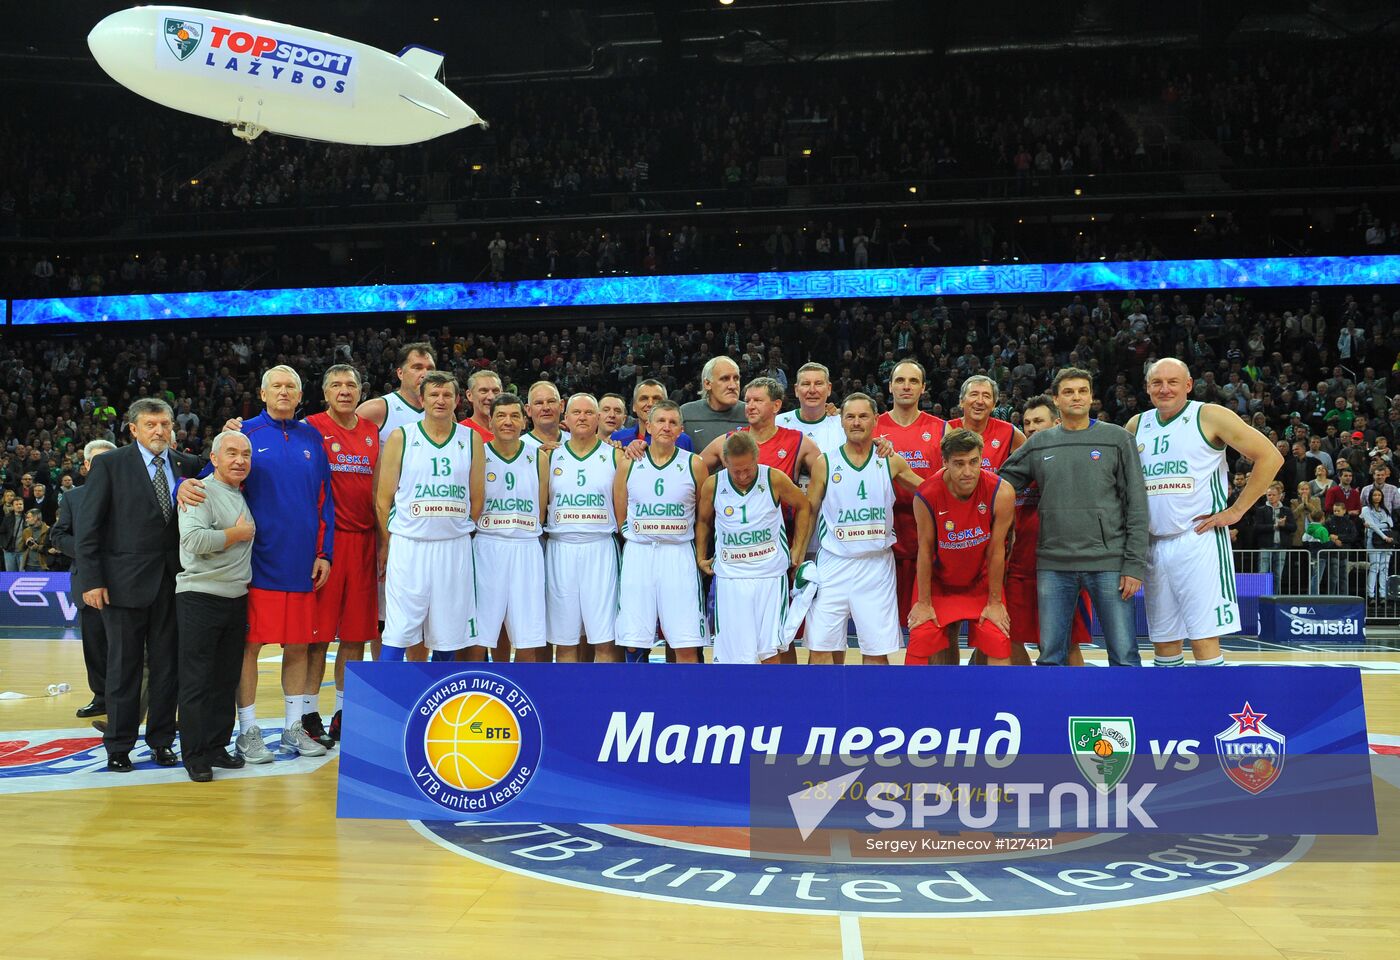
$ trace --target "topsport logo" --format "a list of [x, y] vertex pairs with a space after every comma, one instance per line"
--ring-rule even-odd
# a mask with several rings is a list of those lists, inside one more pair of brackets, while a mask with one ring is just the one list
[[535, 707], [523, 690], [512, 682], [492, 673], [475, 672], [456, 674], [435, 685], [415, 704], [405, 731], [404, 753], [408, 770], [420, 792], [446, 809], [458, 813], [486, 812], [506, 804], [523, 792], [538, 769], [542, 743], [541, 726]]
[[162, 39], [157, 50], [157, 66], [172, 67], [185, 71], [218, 70], [220, 77], [229, 76], [230, 80], [250, 77], [252, 86], [279, 88], [312, 96], [333, 97], [348, 95], [355, 57], [349, 52], [310, 45], [304, 42], [245, 29], [174, 18], [165, 18], [160, 31]]

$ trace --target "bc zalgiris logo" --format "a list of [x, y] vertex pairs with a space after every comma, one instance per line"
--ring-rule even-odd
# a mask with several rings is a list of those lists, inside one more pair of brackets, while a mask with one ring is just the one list
[[184, 61], [196, 51], [203, 37], [204, 27], [201, 23], [183, 19], [165, 18], [163, 32], [167, 45], [178, 60]]
[[411, 778], [426, 797], [453, 813], [485, 812], [501, 807], [522, 793], [538, 770], [542, 741], [540, 720], [533, 704], [518, 684], [497, 675], [480, 671], [453, 675], [434, 685], [414, 706], [405, 733], [404, 753]]
[[1135, 746], [1135, 725], [1132, 717], [1108, 718], [1089, 718], [1071, 717], [1069, 721], [1069, 735], [1071, 750], [1077, 766], [1086, 780], [1102, 793], [1108, 793], [1123, 779], [1132, 765]]

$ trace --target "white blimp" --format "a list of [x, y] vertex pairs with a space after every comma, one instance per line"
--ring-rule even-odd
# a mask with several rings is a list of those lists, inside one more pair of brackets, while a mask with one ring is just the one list
[[234, 135], [250, 141], [264, 132], [357, 145], [396, 145], [420, 142], [483, 122], [476, 112], [438, 80], [443, 54], [413, 45], [396, 55], [358, 42], [295, 26], [190, 7], [144, 6], [113, 13], [97, 24], [88, 36], [88, 44], [99, 65], [120, 84], [162, 105], [232, 125]]

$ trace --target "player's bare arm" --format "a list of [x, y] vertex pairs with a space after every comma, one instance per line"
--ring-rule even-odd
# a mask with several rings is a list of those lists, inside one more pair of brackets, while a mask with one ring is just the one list
[[1218, 446], [1222, 444], [1234, 449], [1254, 464], [1248, 481], [1233, 505], [1216, 513], [1195, 518], [1198, 522], [1194, 530], [1200, 534], [1219, 527], [1229, 527], [1239, 522], [1266, 492], [1283, 463], [1283, 457], [1264, 434], [1248, 424], [1233, 411], [1219, 404], [1202, 404], [1199, 415], [1203, 435], [1209, 442]]
[[1015, 509], [1015, 494], [1009, 483], [1001, 483], [997, 488], [993, 508], [994, 517], [988, 555], [988, 578], [989, 588], [988, 601], [981, 614], [980, 621], [989, 620], [1001, 630], [1009, 635], [1010, 629], [1010, 619], [1004, 600], [1004, 584], [1007, 555], [1008, 534], [1012, 526]]
[[812, 508], [814, 515], [818, 514], [825, 495], [827, 484], [827, 464], [825, 455], [821, 455], [809, 468], [809, 481], [807, 496]]
[[379, 532], [378, 573], [382, 579], [385, 572], [390, 542], [388, 523], [400, 477], [400, 464], [403, 456], [404, 434], [401, 428], [392, 433], [383, 445], [377, 468], [375, 495], [375, 512]]
[[538, 471], [539, 491], [539, 521], [542, 529], [546, 524], [547, 520], [548, 505], [550, 501], [550, 455], [540, 450], [537, 454], [536, 466]]
[[697, 502], [695, 536], [695, 545], [698, 568], [706, 575], [713, 576], [713, 559], [710, 549], [710, 544], [714, 521], [714, 501], [717, 478], [713, 476], [707, 476], [700, 487]]
[[375, 397], [363, 401], [356, 409], [357, 416], [367, 419], [379, 428], [383, 427], [387, 418], [387, 400], [383, 397]]
[[473, 522], [477, 522], [484, 511], [485, 499], [485, 466], [484, 443], [480, 434], [470, 430], [472, 447], [472, 464], [469, 476], [470, 515]]
[[892, 482], [911, 492], [916, 492], [924, 481], [913, 470], [902, 456], [896, 454], [889, 457]]
[[822, 462], [822, 454], [816, 443], [809, 437], [804, 436], [799, 452], [799, 461], [810, 477], [815, 477]]
[[717, 473], [723, 466], [722, 447], [727, 435], [721, 435], [710, 442], [700, 454], [701, 459], [708, 473]]
[[628, 501], [627, 483], [632, 467], [632, 461], [629, 461], [623, 469], [617, 470], [614, 477], [612, 493], [616, 523], [620, 533], [627, 519]]
[[794, 536], [790, 552], [791, 561], [790, 567], [795, 570], [805, 557], [807, 541], [810, 535], [814, 513], [812, 504], [793, 481], [781, 472], [770, 468], [769, 473], [770, 480], [781, 504], [794, 510], [796, 518]]
[[918, 536], [918, 554], [916, 564], [916, 588], [915, 601], [911, 606], [907, 623], [911, 629], [925, 622], [932, 622], [935, 627], [939, 625], [931, 603], [932, 549], [937, 535], [933, 519], [927, 506], [921, 498], [916, 497], [913, 502], [913, 510]]

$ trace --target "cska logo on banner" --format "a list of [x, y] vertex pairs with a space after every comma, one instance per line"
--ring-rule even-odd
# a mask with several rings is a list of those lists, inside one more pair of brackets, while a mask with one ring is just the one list
[[172, 53], [181, 61], [186, 60], [198, 47], [202, 39], [203, 25], [198, 22], [180, 19], [166, 18], [164, 22], [164, 37]]
[[1069, 736], [1072, 754], [1081, 773], [1087, 781], [1102, 793], [1107, 794], [1125, 777], [1133, 763], [1135, 744], [1135, 725], [1132, 717], [1108, 718], [1088, 718], [1070, 717], [1069, 722]]
[[1282, 771], [1285, 755], [1286, 738], [1263, 722], [1267, 714], [1254, 712], [1247, 701], [1241, 712], [1230, 714], [1233, 722], [1215, 736], [1217, 750], [1222, 767], [1227, 777], [1241, 788], [1254, 795], [1258, 795], [1277, 781]]

